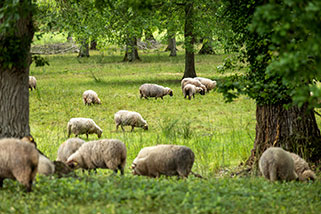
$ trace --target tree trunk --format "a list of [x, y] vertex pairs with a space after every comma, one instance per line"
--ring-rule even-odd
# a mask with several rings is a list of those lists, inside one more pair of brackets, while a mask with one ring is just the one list
[[176, 45], [176, 41], [175, 36], [173, 37], [168, 39], [168, 45], [166, 49], [164, 50], [166, 51], [170, 51], [170, 55], [168, 56], [177, 56], [176, 50], [177, 51]]
[[90, 44], [90, 50], [97, 50], [97, 44], [96, 40], [92, 40]]
[[261, 106], [257, 105], [256, 114], [256, 118], [257, 122], [256, 127], [256, 136], [253, 149], [252, 149], [250, 158], [248, 159], [247, 164], [257, 166], [257, 163], [262, 153], [269, 147], [274, 146], [281, 147], [288, 151], [293, 152], [310, 162], [319, 163], [321, 159], [321, 139], [320, 130], [318, 129], [313, 109], [309, 111], [306, 104], [300, 108], [298, 107], [290, 107], [286, 110], [281, 103], [278, 105], [265, 105]]
[[125, 55], [123, 61], [127, 61], [132, 62], [141, 60], [140, 59], [138, 54], [137, 43], [137, 39], [136, 37], [132, 37], [128, 42], [126, 46], [126, 50]]
[[212, 43], [212, 39], [203, 39], [203, 41], [202, 39], [203, 43], [202, 47], [199, 52], [199, 54], [203, 55], [202, 54], [206, 55], [204, 54], [209, 54], [214, 55], [215, 53], [214, 49], [213, 51]]
[[194, 58], [195, 60], [194, 51], [194, 47], [195, 39], [193, 33], [194, 29], [193, 24], [193, 1], [191, 0], [187, 0], [185, 6], [185, 26], [184, 30], [185, 46], [185, 70], [183, 78], [190, 77], [196, 77], [195, 67], [195, 63]]
[[[29, 121], [29, 89], [28, 85], [29, 79], [29, 67], [31, 63], [30, 47], [34, 33], [34, 29], [32, 19], [32, 14], [31, 10], [26, 11], [24, 7], [31, 7], [31, 1], [25, 1], [16, 7], [20, 18], [9, 28], [9, 32], [4, 33], [0, 32], [0, 110], [1, 114], [0, 119], [0, 138], [11, 137], [21, 138], [30, 134]], [[5, 18], [0, 19], [0, 25], [2, 24]]]
[[81, 43], [80, 51], [79, 52], [78, 57], [89, 57], [89, 47], [88, 40], [82, 40]]

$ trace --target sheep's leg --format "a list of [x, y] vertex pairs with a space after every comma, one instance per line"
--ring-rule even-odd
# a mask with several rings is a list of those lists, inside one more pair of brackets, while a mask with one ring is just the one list
[[134, 126], [132, 126], [131, 132], [134, 130]]
[[187, 93], [184, 97], [185, 100], [187, 96]]
[[1, 178], [0, 181], [0, 188], [4, 187], [3, 186], [3, 180], [5, 179]]
[[120, 169], [121, 175], [124, 175], [124, 169], [120, 164], [118, 167], [119, 171]]
[[114, 174], [117, 175], [118, 169], [114, 169], [116, 170], [113, 170]]
[[125, 131], [122, 125], [121, 124], [122, 131], [125, 132]]
[[86, 133], [87, 141], [88, 139], [88, 133]]
[[188, 99], [191, 100], [191, 96], [189, 94]]
[[157, 97], [155, 97], [155, 100], [157, 100]]
[[277, 181], [277, 169], [275, 165], [273, 163], [273, 165], [269, 167], [269, 177], [271, 181]]
[[116, 131], [118, 131], [118, 128], [120, 124], [116, 124]]
[[24, 186], [25, 186], [27, 192], [31, 192], [32, 190], [32, 182], [31, 173], [32, 173], [30, 168], [26, 168], [22, 170], [17, 169], [17, 171], [13, 172], [13, 174], [17, 181], [19, 182]]

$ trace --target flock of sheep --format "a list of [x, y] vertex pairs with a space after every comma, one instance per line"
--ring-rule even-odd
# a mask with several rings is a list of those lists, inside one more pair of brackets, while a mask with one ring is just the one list
[[[99, 139], [102, 134], [102, 130], [91, 118], [73, 118], [67, 123], [68, 139], [72, 132], [77, 138], [70, 138], [60, 145], [57, 155], [57, 159], [53, 162], [46, 157], [38, 148], [31, 136], [20, 139], [8, 138], [0, 140], [0, 189], [3, 185], [3, 180], [7, 178], [16, 180], [26, 187], [27, 191], [31, 191], [32, 183], [37, 173], [44, 175], [51, 175], [55, 173], [55, 167], [59, 164], [66, 168], [67, 172], [79, 168], [86, 170], [95, 170], [98, 168], [113, 170], [116, 175], [119, 170], [123, 176], [126, 163], [127, 155], [127, 150], [125, 144], [119, 140], [115, 139], [105, 139], [87, 142], [77, 137], [82, 134], [86, 134], [87, 138], [89, 134], [97, 134]], [[148, 147], [142, 148], [133, 162], [131, 166], [133, 175], [140, 175], [152, 177], [159, 177], [160, 175], [175, 176], [186, 178], [190, 173], [194, 174], [191, 170], [194, 162], [195, 156], [192, 150], [186, 146], [172, 145], [157, 145]], [[316, 177], [304, 160], [295, 154], [286, 151], [280, 148], [271, 147], [263, 153], [259, 162], [259, 167], [262, 174], [268, 179], [272, 181], [281, 180], [300, 180], [315, 179]], [[212, 89], [216, 87], [216, 82], [209, 79], [200, 78], [186, 78], [181, 81], [181, 85], [184, 98], [188, 97], [190, 100], [197, 93], [204, 94]], [[148, 131], [148, 124], [139, 113], [125, 110], [119, 110], [114, 116], [117, 131], [120, 125], [124, 132], [124, 126], [131, 126], [133, 131], [134, 127], [140, 127]], [[143, 84], [139, 89], [141, 98], [155, 97], [163, 99], [163, 96], [168, 95], [173, 96], [173, 91], [169, 88], [154, 84]], [[96, 92], [88, 90], [83, 93], [83, 101], [85, 105], [98, 104], [102, 104]], [[36, 80], [32, 75], [29, 79], [29, 88], [36, 89]]]

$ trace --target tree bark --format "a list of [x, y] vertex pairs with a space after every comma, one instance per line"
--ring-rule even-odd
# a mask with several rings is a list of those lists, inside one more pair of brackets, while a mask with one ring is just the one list
[[176, 45], [176, 41], [175, 36], [168, 39], [168, 45], [166, 49], [164, 50], [166, 51], [170, 51], [170, 55], [168, 56], [177, 56], [176, 50], [177, 51]]
[[252, 149], [250, 158], [248, 159], [247, 164], [257, 166], [257, 163], [262, 153], [269, 147], [274, 146], [281, 147], [288, 151], [293, 152], [310, 162], [320, 163], [321, 159], [321, 138], [320, 131], [317, 125], [313, 109], [309, 110], [306, 104], [300, 108], [298, 107], [290, 107], [286, 110], [281, 103], [278, 105], [265, 105], [261, 106], [257, 105], [256, 112], [256, 118], [257, 122], [256, 127], [256, 136], [253, 149]]
[[126, 45], [126, 50], [125, 55], [123, 61], [127, 61], [132, 62], [141, 60], [140, 59], [138, 54], [137, 43], [137, 38], [135, 37], [131, 37], [133, 38], [129, 39], [127, 44]]
[[90, 44], [90, 50], [97, 50], [97, 44], [96, 40], [92, 40]]
[[[30, 47], [34, 33], [34, 28], [32, 20], [32, 11], [30, 10], [26, 11], [24, 7], [31, 7], [31, 1], [25, 1], [23, 5], [20, 0], [20, 5], [17, 6], [18, 12], [20, 17], [13, 26], [10, 26], [9, 31], [5, 33], [1, 32], [0, 35], [0, 112], [0, 138], [11, 137], [21, 138], [25, 136], [30, 135], [29, 120], [29, 68], [31, 61]], [[0, 25], [2, 24], [5, 17], [0, 20]]]
[[79, 52], [78, 57], [87, 57], [91, 56], [89, 54], [89, 47], [88, 40], [86, 39], [84, 40], [82, 40], [81, 43], [80, 51]]
[[203, 44], [199, 52], [199, 54], [203, 55], [202, 54], [203, 54], [206, 55], [204, 54], [209, 54], [214, 55], [215, 53], [214, 49], [213, 51], [212, 43], [212, 39], [203, 39], [202, 42], [203, 40]]
[[185, 6], [185, 26], [184, 30], [185, 46], [185, 69], [183, 78], [190, 77], [196, 77], [195, 64], [194, 47], [195, 39], [193, 33], [194, 29], [193, 24], [193, 1], [191, 0], [187, 0]]

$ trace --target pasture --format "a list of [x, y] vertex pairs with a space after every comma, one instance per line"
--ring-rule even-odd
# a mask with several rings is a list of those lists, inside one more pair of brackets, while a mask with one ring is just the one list
[[[222, 95], [214, 91], [202, 96], [198, 94], [193, 100], [184, 99], [179, 85], [184, 71], [184, 52], [178, 52], [178, 57], [168, 57], [168, 53], [153, 51], [150, 52], [140, 52], [141, 62], [133, 63], [123, 63], [121, 53], [107, 52], [91, 52], [91, 57], [84, 59], [78, 59], [75, 54], [45, 56], [51, 66], [39, 67], [31, 66], [30, 75], [37, 77], [37, 90], [30, 91], [30, 124], [31, 132], [41, 150], [51, 159], [55, 161], [59, 145], [67, 139], [67, 123], [71, 117], [91, 117], [103, 130], [102, 138], [115, 138], [123, 141], [127, 148], [127, 164], [124, 177], [112, 175], [112, 170], [98, 170], [97, 174], [90, 174], [77, 171], [78, 178], [65, 178], [57, 179], [38, 176], [31, 194], [24, 193], [17, 182], [10, 180], [4, 181], [4, 187], [0, 192], [0, 213], [319, 213], [321, 209], [321, 180], [311, 183], [290, 182], [286, 183], [272, 183], [254, 175], [249, 177], [231, 178], [229, 173], [248, 158], [255, 136], [255, 102], [247, 97], [241, 97], [230, 103], [225, 103]], [[129, 167], [141, 148], [158, 144], [176, 144], [189, 146], [195, 152], [195, 162], [192, 170], [208, 179], [199, 179], [192, 176], [185, 180], [174, 178], [153, 179], [131, 175]], [[125, 132], [115, 130], [114, 113], [122, 109], [136, 111], [140, 113], [150, 126], [148, 132], [136, 127], [132, 133], [127, 126]], [[211, 56], [196, 56], [196, 71], [198, 76], [214, 79], [222, 78], [224, 74], [218, 73], [216, 67], [222, 63], [226, 55], [220, 54]], [[165, 96], [164, 100], [158, 99], [140, 99], [138, 88], [142, 83], [154, 83], [172, 88], [174, 97]], [[102, 105], [84, 106], [82, 99], [82, 93], [89, 89], [95, 90], [102, 101]], [[89, 140], [97, 140], [97, 135], [89, 135]], [[82, 134], [81, 138], [87, 141], [86, 136]], [[321, 121], [318, 116], [318, 125]]]

